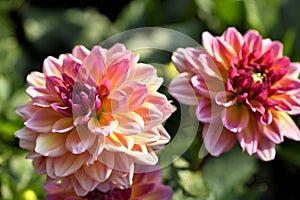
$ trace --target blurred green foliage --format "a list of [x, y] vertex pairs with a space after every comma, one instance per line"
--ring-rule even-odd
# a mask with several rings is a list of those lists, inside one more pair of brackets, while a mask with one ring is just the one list
[[[45, 0], [47, 1], [4, 0], [0, 2], [0, 171], [0, 200], [19, 199], [29, 200], [44, 199], [45, 194], [42, 189], [45, 177], [36, 175], [29, 161], [25, 159], [25, 152], [19, 148], [18, 142], [13, 133], [24, 125], [14, 112], [17, 106], [29, 100], [25, 93], [26, 85], [26, 75], [33, 70], [41, 71], [42, 62], [47, 55], [57, 56], [61, 53], [70, 52], [73, 46], [81, 44], [89, 48], [120, 32], [139, 27], [162, 27], [178, 31], [201, 43], [201, 33], [206, 30], [219, 35], [229, 26], [234, 26], [243, 33], [249, 29], [256, 29], [265, 37], [269, 37], [275, 40], [280, 40], [284, 45], [284, 54], [289, 56], [294, 61], [300, 61], [300, 22], [300, 2], [295, 0], [128, 0], [121, 3], [114, 1], [73, 1]], [[300, 146], [297, 142], [286, 141], [278, 147], [278, 153], [275, 160], [267, 163], [263, 163], [245, 154], [237, 147], [218, 158], [207, 156], [202, 159], [198, 158], [199, 142], [195, 137], [195, 142], [189, 147], [184, 155], [164, 169], [164, 182], [174, 189], [174, 200], [188, 200], [197, 199], [218, 200], [259, 199], [263, 200], [274, 199], [297, 199], [298, 195], [296, 186], [291, 183], [300, 179]], [[167, 82], [177, 74], [169, 63], [171, 52], [159, 52], [141, 52], [141, 60], [165, 64], [165, 69], [156, 64], [159, 74], [165, 76]], [[144, 42], [154, 43], [158, 41], [158, 37], [144, 33], [135, 42], [142, 46]], [[174, 138], [177, 130], [172, 121], [181, 116], [178, 112], [165, 124]], [[165, 45], [171, 48], [175, 41], [169, 40]], [[299, 117], [295, 117], [296, 123], [300, 125]], [[163, 152], [161, 156], [168, 157]]]

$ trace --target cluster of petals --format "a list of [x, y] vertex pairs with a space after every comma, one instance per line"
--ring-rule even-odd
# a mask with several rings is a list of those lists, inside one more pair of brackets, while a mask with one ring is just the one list
[[94, 46], [91, 51], [82, 46], [73, 47], [72, 53], [59, 55], [59, 58], [47, 57], [43, 64], [43, 72], [32, 72], [27, 77], [28, 87], [26, 91], [32, 101], [17, 107], [17, 112], [24, 122], [24, 127], [14, 133], [20, 140], [20, 147], [30, 151], [26, 158], [32, 159], [37, 174], [46, 174], [48, 183], [60, 182], [63, 189], [68, 190], [72, 188], [77, 195], [83, 196], [98, 187], [106, 188], [112, 184], [121, 189], [129, 187], [132, 183], [132, 178], [135, 164], [156, 165], [158, 158], [155, 152], [163, 147], [171, 138], [161, 124], [173, 113], [174, 108], [164, 95], [157, 92], [163, 81], [157, 74], [155, 68], [148, 64], [138, 63], [138, 56], [128, 50], [121, 44], [116, 44], [109, 49], [105, 49], [99, 46]]
[[172, 189], [169, 187], [161, 183], [162, 175], [162, 170], [155, 166], [151, 171], [147, 170], [146, 172], [142, 173], [134, 173], [133, 179], [133, 183], [131, 187], [122, 189], [116, 188], [112, 188], [107, 191], [102, 191], [102, 188], [97, 188], [84, 196], [79, 196], [72, 190], [67, 191], [62, 188], [60, 184], [50, 183], [44, 186], [46, 193], [46, 200], [116, 200], [114, 199], [121, 200], [170, 200], [172, 196]]
[[293, 62], [287, 57], [283, 55], [283, 47], [280, 42], [262, 38], [257, 31], [251, 30], [242, 35], [234, 28], [229, 28], [218, 38], [205, 31], [202, 35], [202, 44], [205, 49], [193, 48], [178, 49], [173, 55], [172, 60], [178, 70], [181, 74], [172, 81], [169, 88], [170, 93], [182, 103], [190, 105], [197, 105], [196, 113], [198, 120], [204, 124], [202, 134], [205, 146], [210, 154], [217, 156], [230, 149], [238, 141], [243, 150], [265, 161], [274, 159], [276, 151], [276, 144], [283, 142], [284, 137], [298, 141], [300, 140], [300, 132], [290, 115], [296, 115], [300, 113], [300, 82], [298, 78], [300, 70], [300, 64]]

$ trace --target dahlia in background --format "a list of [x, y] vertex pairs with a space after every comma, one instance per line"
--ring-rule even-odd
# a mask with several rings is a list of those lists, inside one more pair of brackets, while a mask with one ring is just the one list
[[300, 83], [298, 79], [300, 68], [299, 63], [290, 62], [289, 58], [282, 55], [283, 46], [280, 42], [262, 38], [259, 33], [253, 30], [248, 31], [245, 35], [241, 35], [235, 28], [228, 28], [221, 37], [213, 37], [209, 32], [204, 32], [202, 36], [202, 42], [204, 49], [191, 48], [179, 49], [174, 53], [172, 59], [177, 69], [181, 74], [170, 83], [169, 91], [180, 102], [190, 105], [197, 105], [196, 115], [200, 122], [204, 122], [203, 137], [205, 146], [209, 153], [216, 156], [232, 148], [237, 140], [243, 150], [265, 161], [275, 159], [275, 146], [283, 141], [285, 137], [298, 141], [300, 140], [300, 131], [290, 116], [300, 114]]
[[153, 171], [145, 170], [139, 170], [142, 171], [148, 171], [144, 173], [135, 173], [133, 177], [133, 183], [130, 188], [121, 189], [115, 188], [111, 188], [107, 191], [103, 191], [102, 187], [97, 188], [84, 196], [77, 196], [75, 192], [71, 190], [67, 191], [62, 188], [60, 184], [55, 184], [51, 183], [44, 186], [44, 188], [47, 194], [46, 200], [116, 200], [170, 200], [172, 196], [172, 189], [169, 187], [162, 184], [161, 181], [162, 170], [157, 167]]
[[70, 54], [62, 54], [59, 58], [49, 57], [45, 59], [43, 66], [43, 73], [33, 72], [27, 76], [28, 87], [27, 92], [32, 100], [24, 105], [17, 108], [17, 113], [25, 122], [25, 126], [14, 134], [20, 139], [20, 146], [30, 151], [26, 158], [32, 159], [37, 174], [46, 174], [48, 183], [60, 182], [63, 189], [68, 190], [73, 189], [77, 195], [83, 196], [99, 187], [113, 184], [115, 188], [123, 189], [129, 187], [132, 183], [132, 179], [135, 163], [146, 165], [155, 165], [158, 159], [154, 151], [159, 150], [171, 139], [162, 124], [171, 114], [175, 110], [165, 96], [156, 91], [164, 81], [157, 76], [155, 68], [147, 64], [138, 63], [138, 56], [127, 50], [119, 43], [109, 49], [105, 49], [95, 45], [91, 51], [82, 46], [76, 46]]

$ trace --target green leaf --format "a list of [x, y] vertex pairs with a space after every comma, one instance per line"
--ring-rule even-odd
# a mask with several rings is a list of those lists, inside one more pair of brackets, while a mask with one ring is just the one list
[[[217, 200], [231, 199], [235, 196], [243, 191], [241, 188], [246, 182], [256, 171], [257, 165], [256, 158], [250, 156], [246, 154], [241, 152], [240, 148], [235, 148], [217, 158], [210, 157], [204, 164], [203, 169], [203, 176], [207, 182], [208, 185], [212, 192], [211, 193]], [[232, 195], [232, 198], [228, 197]]]
[[205, 181], [202, 174], [199, 172], [194, 172], [187, 170], [180, 170], [178, 171], [179, 183], [186, 192], [193, 196], [205, 198], [209, 196], [210, 194], [210, 190]]

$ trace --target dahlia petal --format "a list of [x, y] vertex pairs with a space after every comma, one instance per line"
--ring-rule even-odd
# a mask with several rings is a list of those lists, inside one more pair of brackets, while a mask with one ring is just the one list
[[126, 93], [128, 101], [127, 102], [128, 104], [127, 111], [131, 111], [137, 108], [142, 105], [145, 100], [146, 96], [147, 98], [148, 92], [147, 88], [145, 85], [135, 81], [130, 81], [132, 82], [129, 82], [124, 86], [120, 89]]
[[49, 94], [49, 93], [47, 89], [43, 87], [40, 87], [30, 86], [26, 89], [26, 93], [30, 96], [28, 97], [34, 98], [38, 96], [50, 95]]
[[108, 178], [112, 172], [112, 168], [110, 168], [99, 162], [95, 162], [91, 165], [84, 165], [84, 168], [83, 168], [89, 177], [93, 179], [99, 183], [103, 182], [108, 179]]
[[112, 88], [117, 88], [127, 77], [128, 79], [129, 61], [127, 60], [122, 60], [119, 62], [114, 64], [107, 67], [106, 72], [106, 78], [110, 80], [112, 85]]
[[148, 102], [144, 102], [142, 106], [141, 106], [137, 109], [134, 112], [140, 115], [143, 119], [145, 127], [145, 130], [148, 130], [154, 127], [155, 126], [159, 125], [161, 123], [161, 119], [163, 119], [163, 114], [160, 109], [159, 109], [154, 105], [153, 104]]
[[81, 169], [77, 171], [74, 174], [75, 177], [80, 185], [81, 185], [83, 189], [87, 191], [91, 191], [93, 190], [97, 187], [98, 183], [99, 182], [97, 182], [88, 176], [88, 174], [84, 171], [86, 170]]
[[228, 107], [232, 106], [237, 103], [237, 98], [230, 92], [224, 91], [220, 91], [222, 92], [217, 93], [215, 97], [215, 102], [219, 105], [223, 105], [221, 106]]
[[54, 164], [53, 159], [55, 158], [51, 157], [47, 157], [45, 158], [46, 162], [46, 172], [47, 176], [51, 178], [52, 179], [58, 178], [57, 177], [54, 172]]
[[35, 148], [35, 142], [23, 140], [19, 140], [19, 146], [24, 149], [33, 151]]
[[130, 187], [132, 184], [132, 180], [134, 172], [134, 167], [133, 163], [132, 163], [129, 168], [129, 172], [126, 172], [114, 170], [114, 171], [109, 178], [110, 181], [117, 184], [122, 189]]
[[185, 73], [181, 74], [179, 76], [172, 80], [170, 84], [168, 89], [169, 93], [181, 103], [188, 105], [197, 105], [198, 99], [196, 94], [190, 83], [190, 79], [191, 77]]
[[46, 76], [55, 76], [60, 77], [61, 75], [61, 67], [62, 63], [61, 60], [59, 60], [51, 56], [50, 56], [46, 58], [43, 63], [43, 71]]
[[39, 135], [36, 140], [36, 145], [35, 150], [38, 154], [39, 153], [44, 156], [48, 156], [52, 157], [59, 156], [63, 154], [67, 151], [65, 147], [65, 143], [66, 135], [59, 134], [55, 133], [45, 133]]
[[17, 137], [22, 140], [30, 141], [34, 142], [38, 135], [36, 132], [32, 131], [26, 127], [22, 127], [24, 128], [18, 130], [13, 134]]
[[262, 48], [262, 39], [260, 35], [257, 31], [251, 30], [249, 31], [247, 31], [244, 36], [244, 42], [248, 44], [249, 52], [253, 52], [255, 50], [261, 52]]
[[53, 159], [53, 163], [55, 163], [55, 165], [53, 165], [55, 175], [59, 177], [64, 177], [74, 173], [76, 171], [82, 166], [86, 159], [86, 154], [82, 154], [76, 155], [69, 153], [67, 153], [63, 155], [58, 157], [54, 157]]
[[102, 135], [106, 136], [111, 134], [117, 128], [118, 124], [118, 120], [113, 117], [113, 116], [105, 114], [101, 114], [99, 121], [98, 119], [94, 117], [89, 120], [88, 125], [89, 130], [93, 133], [97, 135]]
[[29, 103], [23, 104], [17, 107], [16, 112], [18, 116], [22, 118], [23, 121], [25, 121], [29, 119], [32, 115], [32, 114], [36, 112], [38, 108], [35, 106], [33, 106], [32, 102], [27, 102]]
[[212, 48], [213, 54], [217, 61], [223, 63], [227, 70], [229, 67], [230, 61], [232, 57], [236, 55], [236, 54], [233, 48], [229, 45], [219, 38], [216, 38], [212, 44]]
[[224, 129], [222, 124], [214, 124], [210, 123], [212, 124], [206, 124], [204, 125], [202, 135], [203, 133], [203, 139], [205, 146], [205, 147], [210, 154], [214, 156], [218, 156], [224, 152], [228, 151], [232, 148], [236, 141], [236, 135], [228, 130]]
[[144, 165], [156, 165], [158, 161], [158, 158], [155, 152], [152, 151], [144, 153], [145, 152], [135, 151], [131, 151], [127, 153], [128, 155], [132, 156], [134, 163]]
[[111, 92], [107, 99], [105, 99], [102, 103], [103, 107], [103, 111], [106, 113], [116, 113], [122, 110], [126, 104], [127, 102], [127, 97], [126, 93], [120, 90], [115, 90]]
[[81, 60], [84, 60], [85, 58], [90, 52], [88, 49], [81, 45], [78, 45], [74, 47], [72, 51], [72, 55]]
[[269, 141], [269, 140], [262, 137], [259, 140], [259, 141], [256, 153], [254, 155], [264, 161], [269, 161], [274, 159], [275, 157], [276, 151], [275, 147], [277, 146], [275, 144]]
[[116, 133], [119, 133], [125, 135], [134, 135], [139, 133], [143, 131], [145, 127], [144, 126], [144, 122], [143, 118], [139, 115], [133, 112], [128, 112], [130, 113], [125, 113], [119, 114], [115, 116], [116, 120], [119, 122], [118, 126], [115, 130]]
[[45, 162], [46, 158], [44, 157], [35, 157], [37, 158], [33, 159], [33, 162], [32, 162], [35, 169], [35, 172], [40, 175], [43, 174], [47, 173], [46, 172], [46, 160]]
[[87, 71], [86, 72], [87, 75], [93, 77], [93, 79], [97, 82], [100, 78], [104, 71], [106, 67], [105, 62], [106, 62], [104, 53], [101, 47], [97, 46], [94, 46], [89, 55], [85, 57], [84, 61], [83, 59], [83, 64], [86, 68]]
[[31, 118], [24, 123], [26, 127], [36, 132], [42, 133], [47, 132], [51, 132], [53, 124], [60, 118], [60, 115], [57, 113], [49, 109], [43, 109], [36, 111]]
[[272, 142], [276, 144], [278, 144], [282, 142], [283, 142], [284, 138], [283, 139], [283, 135], [279, 127], [280, 125], [281, 127], [280, 123], [275, 123], [275, 121], [272, 121], [274, 122], [268, 125], [263, 126], [263, 132], [262, 130], [263, 135], [267, 138]]
[[282, 57], [283, 51], [283, 46], [281, 42], [276, 41], [272, 41], [269, 39], [264, 39], [262, 42], [262, 53], [269, 51], [267, 50], [272, 50], [273, 54], [273, 58], [271, 58], [275, 60], [277, 59], [281, 57]]
[[298, 79], [298, 78], [300, 71], [300, 63], [296, 62], [291, 62], [288, 70], [286, 75], [284, 76], [291, 79]]
[[249, 119], [249, 113], [248, 108], [242, 105], [235, 105], [224, 109], [222, 116], [222, 121], [225, 127], [229, 130], [236, 133], [241, 131], [248, 125]]
[[214, 98], [215, 95], [220, 91], [221, 91], [225, 90], [223, 82], [222, 82], [217, 78], [211, 78], [211, 77], [203, 79], [203, 78], [205, 78], [200, 75], [196, 75], [191, 78], [191, 83], [195, 90], [202, 96], [208, 98]]
[[251, 119], [249, 122], [248, 126], [245, 127], [245, 129], [238, 133], [237, 132], [237, 137], [241, 146], [243, 151], [247, 151], [249, 155], [253, 155], [257, 150], [258, 142], [259, 138], [258, 137], [260, 133], [261, 135], [263, 131], [261, 127], [258, 123], [254, 123], [257, 121], [255, 119]]
[[231, 46], [232, 46], [235, 51], [236, 55], [238, 55], [238, 54], [243, 42], [243, 36], [235, 29], [237, 28], [231, 27], [227, 29], [224, 33], [224, 41], [230, 45]]
[[27, 77], [26, 79], [29, 86], [33, 86], [42, 87], [45, 85], [45, 77], [43, 73], [39, 72], [31, 72]]
[[74, 176], [72, 176], [72, 186], [74, 187], [72, 187], [77, 195], [80, 196], [85, 196], [89, 191], [84, 189]]
[[171, 138], [167, 131], [165, 129], [162, 125], [157, 125], [159, 126], [155, 127], [156, 129], [157, 130], [153, 129], [154, 131], [158, 131], [158, 132], [160, 135], [160, 139], [157, 141], [148, 145], [154, 150], [161, 150], [164, 146], [165, 144], [169, 142]]
[[170, 103], [166, 97], [165, 95], [155, 92], [157, 93], [149, 93], [145, 101], [152, 104], [162, 112], [163, 116], [161, 119], [161, 121], [164, 121], [169, 118], [172, 113], [176, 110], [176, 107], [171, 104]]
[[156, 142], [158, 139], [159, 141], [160, 136], [158, 131], [150, 130], [131, 136], [134, 138], [135, 143], [143, 145], [148, 144], [150, 144]]
[[62, 70], [62, 77], [63, 79], [65, 75], [69, 75], [67, 76], [76, 78], [77, 72], [75, 74], [74, 71], [76, 71], [79, 66], [81, 66], [82, 62], [82, 60], [80, 60], [75, 57], [71, 54], [66, 54], [63, 59]]
[[106, 166], [111, 169], [114, 169], [115, 163], [115, 153], [104, 149], [100, 155], [97, 157], [99, 158], [97, 158], [100, 163]]
[[203, 99], [199, 101], [196, 111], [196, 115], [199, 121], [203, 122], [204, 123], [208, 123], [221, 119], [221, 114], [224, 109], [224, 108], [215, 104], [212, 104], [211, 99], [203, 98]]
[[213, 55], [212, 45], [215, 39], [210, 33], [205, 31], [205, 32], [202, 33], [202, 43], [203, 47], [207, 50], [210, 55]]
[[75, 129], [70, 132], [67, 137], [65, 143], [67, 149], [74, 154], [78, 154], [82, 153], [92, 146], [92, 145], [94, 142], [96, 137], [95, 135], [90, 133], [91, 132], [81, 130], [78, 128], [76, 132], [76, 129]]
[[298, 127], [291, 117], [286, 113], [284, 112], [277, 111], [273, 116], [273, 118], [274, 124], [278, 124], [279, 130], [280, 128], [280, 133], [281, 133], [286, 137], [293, 140], [300, 141], [300, 132]]
[[62, 118], [56, 121], [53, 126], [52, 128], [52, 132], [55, 133], [64, 133], [69, 131], [73, 129], [74, 127], [73, 123], [73, 119], [68, 117], [69, 118]]

